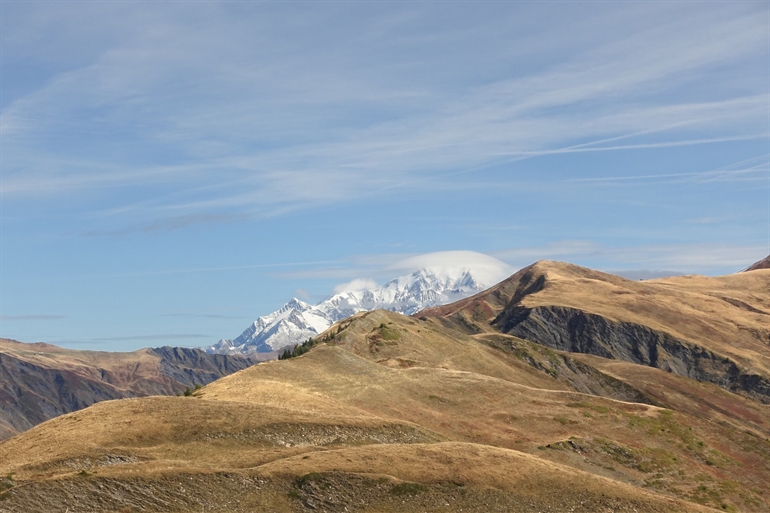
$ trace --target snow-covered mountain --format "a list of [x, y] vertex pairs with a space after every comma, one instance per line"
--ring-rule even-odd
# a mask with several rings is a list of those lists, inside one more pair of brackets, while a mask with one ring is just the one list
[[459, 267], [428, 267], [419, 269], [411, 274], [394, 279], [381, 286], [364, 290], [352, 290], [340, 292], [313, 306], [294, 298], [276, 312], [258, 319], [238, 337], [233, 340], [221, 340], [216, 344], [202, 349], [209, 353], [231, 354], [236, 353], [244, 354], [269, 352], [300, 343], [324, 331], [337, 321], [351, 316], [358, 312], [379, 309], [384, 309], [410, 315], [425, 308], [453, 302], [481, 291], [495, 283], [480, 283], [470, 269]]

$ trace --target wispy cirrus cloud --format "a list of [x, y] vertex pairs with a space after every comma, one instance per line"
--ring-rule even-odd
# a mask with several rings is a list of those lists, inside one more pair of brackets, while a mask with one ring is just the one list
[[495, 256], [518, 266], [525, 265], [541, 259], [562, 260], [622, 274], [628, 272], [634, 273], [651, 272], [658, 276], [699, 273], [708, 274], [715, 272], [736, 272], [767, 255], [767, 245], [739, 245], [720, 243], [660, 244], [648, 244], [614, 247], [586, 240], [568, 240], [548, 244], [543, 246], [518, 248], [493, 252]]
[[119, 342], [142, 341], [150, 341], [154, 340], [161, 341], [172, 341], [192, 339], [209, 339], [213, 336], [200, 334], [144, 334], [142, 335], [136, 335], [112, 337], [93, 338], [83, 342], [96, 342], [100, 343]]
[[158, 276], [163, 275], [186, 274], [209, 273], [235, 271], [257, 269], [277, 269], [297, 267], [311, 267], [320, 265], [341, 263], [341, 260], [318, 260], [314, 261], [292, 262], [283, 262], [243, 265], [239, 265], [206, 267], [174, 268], [146, 271], [137, 271], [125, 273], [119, 273], [107, 275], [99, 275], [101, 277]]
[[770, 153], [741, 161], [712, 170], [695, 172], [639, 175], [630, 175], [575, 178], [568, 181], [575, 183], [599, 183], [655, 181], [702, 183], [713, 182], [742, 181], [759, 181], [766, 182], [770, 171]]
[[203, 313], [168, 313], [163, 316], [172, 317], [202, 318], [207, 319], [241, 319], [245, 317], [241, 316], [236, 316], [219, 314]]
[[[731, 96], [696, 87], [699, 101], [686, 94], [709, 69], [754, 55], [766, 46], [766, 22], [749, 8], [726, 10], [716, 6], [698, 11], [672, 6], [666, 23], [638, 24], [632, 32], [609, 39], [585, 41], [566, 57], [530, 67], [517, 76], [493, 76], [484, 81], [445, 82], [412, 73], [428, 56], [406, 64], [385, 52], [374, 62], [365, 48], [341, 47], [334, 37], [313, 51], [299, 50], [282, 38], [271, 56], [233, 44], [233, 38], [261, 38], [254, 23], [272, 35], [269, 18], [247, 17], [248, 23], [237, 23], [237, 9], [209, 5], [200, 11], [229, 19], [227, 27], [203, 24], [196, 15], [181, 22], [172, 8], [155, 7], [155, 17], [120, 11], [141, 19], [141, 30], [121, 29], [121, 37], [82, 66], [54, 75], [46, 86], [14, 100], [2, 109], [1, 122], [5, 146], [2, 193], [5, 198], [59, 197], [69, 202], [96, 189], [119, 195], [118, 207], [88, 233], [98, 234], [172, 230], [200, 223], [230, 222], [430, 187], [434, 180], [519, 159], [569, 153], [625, 151], [735, 142], [767, 137], [767, 100], [753, 87], [736, 88]], [[451, 29], [427, 23], [428, 9], [421, 6], [394, 21], [426, 24], [420, 34], [441, 41]], [[654, 13], [635, 7], [603, 14], [628, 20], [631, 11], [648, 22]], [[380, 18], [363, 16], [361, 31], [382, 26]], [[500, 48], [500, 60], [511, 59], [510, 49]], [[395, 43], [408, 48], [413, 42], [406, 36]], [[67, 145], [76, 136], [91, 143]], [[174, 164], [157, 164], [173, 155]], [[304, 12], [298, 23], [307, 23], [309, 14]]]
[[562, 241], [557, 241], [540, 246], [523, 247], [498, 250], [492, 253], [492, 255], [504, 261], [514, 263], [519, 266], [526, 265], [537, 260], [553, 259], [565, 259], [569, 260], [579, 256], [594, 255], [598, 254], [601, 250], [602, 246], [596, 242], [585, 240], [566, 240]]
[[643, 266], [647, 269], [665, 269], [689, 273], [702, 273], [707, 274], [717, 270], [726, 270], [726, 272], [736, 272], [767, 256], [767, 247], [763, 245], [734, 245], [714, 243], [706, 244], [693, 244], [649, 245], [635, 247], [615, 248], [608, 248], [602, 251], [602, 256], [610, 260], [630, 266]]
[[65, 319], [65, 316], [60, 315], [42, 314], [31, 314], [29, 315], [0, 315], [0, 321], [45, 321], [58, 320]]
[[[570, 261], [606, 270], [721, 273], [744, 267], [767, 252], [753, 247], [767, 236], [768, 139], [767, 4], [759, 2], [564, 2], [340, 2], [153, 2], [84, 2], [54, 3], [5, 2], [0, 27], [3, 92], [0, 101], [3, 313], [46, 312], [64, 304], [68, 322], [7, 321], [18, 338], [133, 336], [138, 325], [148, 334], [210, 333], [209, 321], [223, 327], [228, 319], [163, 314], [229, 315], [206, 306], [219, 296], [258, 315], [275, 309], [291, 290], [312, 298], [358, 278], [381, 282], [407, 271], [397, 266], [441, 249], [471, 249], [489, 254], [513, 269], [544, 258]], [[88, 343], [133, 347], [132, 341]], [[237, 318], [226, 332], [242, 329]], [[713, 223], [687, 220], [723, 219]]]

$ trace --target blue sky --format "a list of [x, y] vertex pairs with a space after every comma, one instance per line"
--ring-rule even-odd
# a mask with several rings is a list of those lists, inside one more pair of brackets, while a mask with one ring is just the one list
[[383, 281], [405, 271], [400, 263], [422, 254], [460, 250], [492, 255], [515, 269], [541, 259], [563, 260], [636, 277], [675, 273], [726, 274], [770, 254], [770, 7], [764, 2], [12, 2], [1, 1], [0, 94], [0, 336], [86, 349], [123, 350], [162, 345], [202, 345], [237, 336], [255, 317], [269, 313], [294, 296], [316, 302], [350, 279]]

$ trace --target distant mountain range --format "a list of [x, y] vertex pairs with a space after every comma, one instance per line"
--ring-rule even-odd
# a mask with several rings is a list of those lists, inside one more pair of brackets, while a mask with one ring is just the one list
[[380, 309], [410, 315], [426, 308], [451, 303], [480, 292], [495, 283], [484, 283], [475, 271], [461, 267], [426, 267], [418, 270], [407, 276], [398, 277], [377, 288], [339, 292], [314, 306], [294, 298], [277, 311], [259, 318], [238, 337], [232, 340], [221, 339], [217, 344], [202, 349], [211, 354], [237, 354], [270, 353], [302, 342], [324, 331], [336, 322], [360, 312]]
[[81, 409], [101, 401], [153, 395], [175, 395], [198, 385], [204, 385], [224, 376], [243, 369], [257, 362], [257, 358], [234, 355], [209, 355], [197, 349], [172, 347], [147, 348], [127, 353], [71, 350], [43, 343], [25, 343], [0, 338], [0, 440], [5, 439], [53, 417]]

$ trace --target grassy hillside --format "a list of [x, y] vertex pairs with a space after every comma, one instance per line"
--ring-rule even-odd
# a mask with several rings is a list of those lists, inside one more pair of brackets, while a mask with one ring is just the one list
[[[716, 387], [643, 366], [637, 375], [612, 366], [621, 362], [553, 350], [507, 335], [469, 335], [433, 318], [422, 320], [382, 311], [360, 314], [331, 328], [308, 353], [296, 358], [260, 364], [216, 381], [189, 397], [156, 397], [103, 402], [81, 411], [58, 417], [0, 444], [0, 475], [9, 475], [0, 511], [132, 511], [254, 511], [544, 511], [708, 511], [702, 507], [733, 511], [767, 511], [770, 464], [767, 406]], [[665, 394], [654, 387], [657, 375], [670, 377]]]

